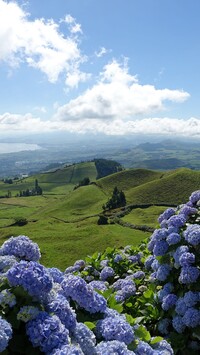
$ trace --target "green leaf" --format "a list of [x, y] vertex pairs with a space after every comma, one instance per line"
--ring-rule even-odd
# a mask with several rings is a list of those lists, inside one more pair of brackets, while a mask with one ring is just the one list
[[111, 289], [107, 289], [109, 290], [106, 290], [101, 293], [104, 297], [104, 298], [108, 299], [113, 292], [113, 290]]
[[83, 323], [91, 330], [94, 329], [96, 325], [92, 322], [87, 321]]
[[120, 314], [123, 310], [123, 308], [122, 304], [118, 303], [117, 302], [114, 295], [111, 295], [108, 301], [109, 305], [109, 307], [113, 309], [118, 311]]
[[148, 299], [152, 298], [153, 294], [154, 294], [152, 290], [149, 289], [143, 293], [143, 296], [147, 299]]
[[151, 340], [151, 336], [149, 332], [145, 327], [141, 325], [138, 329], [135, 330], [135, 335], [141, 339], [142, 340], [148, 342]]
[[163, 338], [159, 336], [155, 337], [154, 337], [153, 341], [152, 339], [150, 343], [152, 345], [157, 343], [163, 340]]
[[134, 318], [134, 324], [138, 324], [144, 320], [146, 318], [143, 316], [139, 317]]

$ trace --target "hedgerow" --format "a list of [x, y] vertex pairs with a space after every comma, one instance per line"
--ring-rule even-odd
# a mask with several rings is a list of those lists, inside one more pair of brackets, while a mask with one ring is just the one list
[[47, 268], [39, 262], [41, 255], [38, 245], [25, 236], [11, 237], [0, 247], [0, 351], [4, 354], [39, 354], [43, 353], [51, 355], [72, 354], [100, 355], [113, 354], [161, 355], [180, 354], [196, 354], [200, 349], [200, 191], [194, 191], [187, 203], [176, 208], [168, 208], [159, 218], [160, 228], [156, 229], [150, 239], [144, 241], [136, 248], [129, 246], [120, 249], [108, 248], [102, 253], [97, 252], [83, 260], [79, 260], [62, 272], [56, 268]]

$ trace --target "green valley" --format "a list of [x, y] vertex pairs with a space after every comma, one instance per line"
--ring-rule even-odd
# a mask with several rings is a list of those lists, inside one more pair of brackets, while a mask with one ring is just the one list
[[[92, 254], [96, 251], [102, 252], [106, 247], [136, 245], [152, 233], [143, 230], [126, 227], [115, 220], [115, 214], [119, 213], [123, 208], [112, 211], [108, 219], [109, 223], [105, 225], [98, 225], [99, 215], [103, 213], [102, 207], [111, 195], [115, 186], [124, 191], [127, 203], [125, 216], [120, 216], [120, 220], [134, 225], [156, 228], [158, 215], [170, 205], [174, 206], [185, 202], [193, 191], [200, 188], [200, 172], [184, 168], [165, 172], [142, 169], [131, 169], [123, 170], [96, 180], [98, 173], [94, 161], [64, 166], [51, 171], [16, 180], [11, 184], [0, 181], [0, 227], [0, 239], [2, 244], [9, 236], [26, 235], [39, 244], [42, 254], [42, 262], [48, 266], [55, 266], [63, 269], [72, 264], [77, 260]], [[36, 179], [44, 194], [38, 196], [18, 197], [20, 190], [33, 189]], [[86, 186], [81, 186], [74, 189], [85, 176], [89, 178], [90, 183]], [[4, 197], [10, 191], [9, 198]], [[22, 220], [22, 225], [18, 222]]]

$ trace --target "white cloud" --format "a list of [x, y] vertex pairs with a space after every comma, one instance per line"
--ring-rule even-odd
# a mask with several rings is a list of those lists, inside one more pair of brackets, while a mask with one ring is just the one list
[[47, 111], [45, 107], [43, 106], [36, 106], [35, 108], [34, 106], [34, 111], [37, 111], [42, 113], [46, 113]]
[[68, 87], [73, 88], [77, 88], [79, 83], [82, 82], [86, 82], [91, 76], [91, 74], [89, 73], [85, 73], [80, 71], [78, 67], [75, 67], [75, 68], [70, 71], [72, 72], [68, 72], [67, 75], [65, 82]]
[[78, 68], [83, 59], [79, 46], [78, 38], [71, 35], [72, 33], [76, 34], [81, 32], [81, 28], [79, 24], [76, 23], [75, 19], [68, 15], [68, 22], [65, 18], [65, 21], [69, 27], [70, 32], [68, 36], [64, 36], [60, 31], [59, 25], [52, 20], [36, 19], [33, 21], [30, 20], [28, 15], [17, 3], [0, 0], [0, 62], [2, 61], [6, 62], [11, 66], [19, 66], [21, 62], [25, 62], [30, 66], [38, 69], [46, 75], [49, 81], [53, 83], [57, 81], [60, 74], [63, 73], [65, 74], [70, 73], [75, 64]]
[[104, 47], [101, 47], [98, 52], [95, 52], [95, 55], [99, 58], [106, 54], [110, 52], [110, 50], [108, 50]]
[[81, 25], [80, 24], [76, 22], [75, 18], [74, 18], [69, 14], [67, 15], [66, 15], [64, 20], [60, 22], [65, 22], [69, 25], [71, 33], [75, 34], [78, 33], [82, 33]]
[[93, 120], [87, 119], [80, 121], [64, 121], [42, 120], [38, 117], [34, 117], [29, 113], [23, 115], [7, 113], [0, 115], [0, 130], [2, 134], [5, 133], [42, 132], [54, 131], [56, 130], [65, 131], [83, 134], [84, 133], [103, 133], [107, 135], [116, 135], [139, 134], [143, 135], [148, 134], [154, 134], [162, 136], [166, 135], [169, 136], [179, 136], [200, 138], [200, 119], [193, 117], [186, 120], [185, 119], [171, 118], [166, 117], [164, 118], [145, 118], [140, 120], [138, 119], [134, 121], [126, 121], [119, 119], [108, 121], [96, 119]]
[[106, 65], [100, 75], [99, 80], [93, 87], [87, 90], [81, 95], [59, 108], [55, 117], [56, 120], [66, 121], [71, 120], [96, 119], [107, 120], [126, 119], [134, 119], [138, 117], [138, 115], [148, 115], [165, 109], [164, 103], [167, 101], [178, 102], [182, 102], [189, 98], [189, 94], [181, 90], [157, 89], [152, 85], [141, 85], [138, 81], [137, 76], [130, 75], [128, 71], [127, 61], [126, 60], [122, 66], [114, 59], [112, 62]]

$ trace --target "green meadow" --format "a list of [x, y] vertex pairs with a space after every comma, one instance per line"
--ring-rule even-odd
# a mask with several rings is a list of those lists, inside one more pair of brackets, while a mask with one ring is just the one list
[[[9, 236], [26, 235], [39, 244], [42, 255], [41, 262], [50, 267], [58, 267], [63, 270], [68, 266], [73, 264], [77, 259], [81, 259], [97, 251], [101, 252], [108, 247], [122, 247], [130, 244], [134, 246], [150, 235], [149, 233], [133, 229], [116, 224], [98, 225], [99, 216], [102, 212], [102, 207], [107, 201], [115, 186], [124, 191], [128, 204], [152, 204], [147, 208], [134, 208], [122, 219], [127, 222], [138, 225], [146, 225], [154, 228], [158, 227], [157, 220], [158, 216], [166, 209], [166, 205], [175, 205], [185, 202], [193, 191], [200, 188], [200, 172], [187, 169], [181, 169], [165, 172], [160, 172], [142, 169], [128, 169], [100, 179], [96, 180], [97, 173], [94, 162], [86, 162], [60, 168], [56, 170], [15, 181], [11, 185], [0, 181], [0, 195], [4, 196], [10, 190], [11, 198], [0, 198], [0, 240], [2, 244]], [[33, 189], [36, 178], [44, 193], [39, 196], [17, 197], [20, 190]], [[87, 186], [83, 186], [73, 189], [85, 177], [89, 177], [91, 183]], [[21, 226], [15, 222], [20, 219], [25, 219], [27, 223]], [[162, 204], [156, 207], [155, 204]]]

